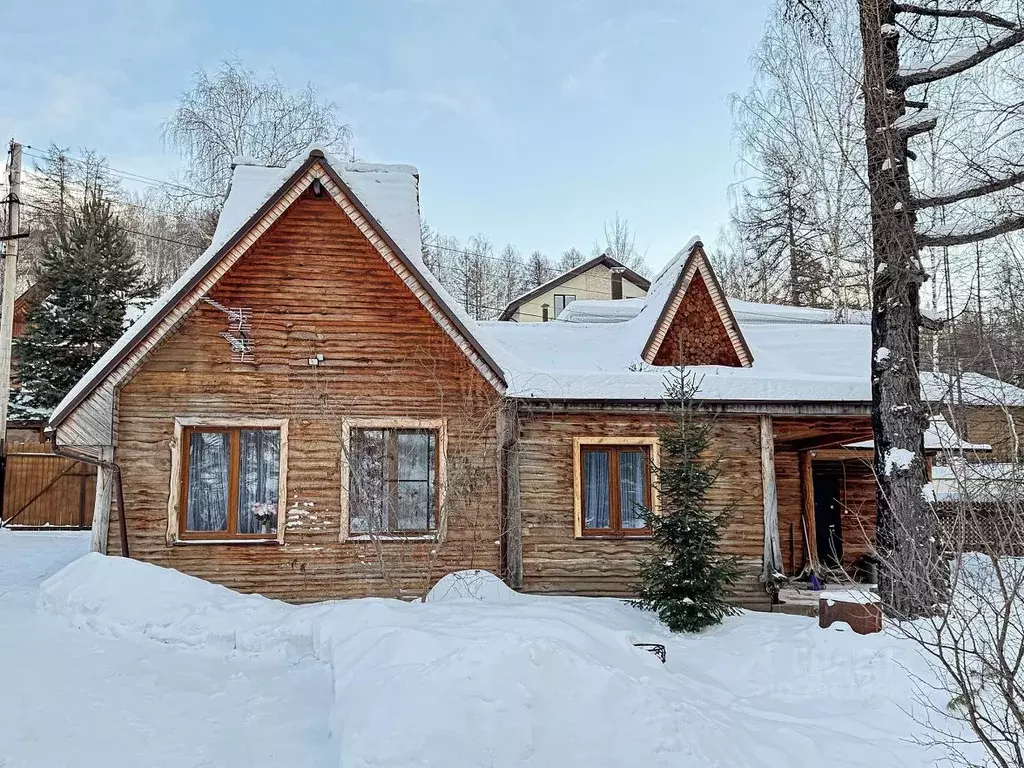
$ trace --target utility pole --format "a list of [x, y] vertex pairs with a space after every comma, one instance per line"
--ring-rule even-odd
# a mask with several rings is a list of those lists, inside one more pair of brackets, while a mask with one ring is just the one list
[[0, 457], [6, 458], [6, 443], [7, 415], [10, 397], [12, 340], [14, 307], [17, 290], [18, 241], [25, 236], [20, 230], [20, 204], [22, 161], [22, 146], [12, 139], [9, 146], [8, 180], [9, 184], [7, 230], [5, 236], [1, 238], [5, 246], [2, 291], [2, 305], [0, 309], [0, 442]]

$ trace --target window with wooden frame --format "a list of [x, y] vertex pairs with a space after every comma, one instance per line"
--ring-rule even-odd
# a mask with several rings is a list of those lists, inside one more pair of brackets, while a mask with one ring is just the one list
[[358, 423], [346, 425], [346, 446], [347, 484], [344, 496], [347, 515], [347, 529], [342, 532], [343, 538], [382, 535], [401, 537], [433, 535], [440, 529], [441, 487], [443, 444], [439, 427], [419, 424], [362, 424]]
[[656, 498], [651, 479], [651, 463], [656, 460], [657, 443], [655, 438], [579, 438], [574, 441], [575, 509], [575, 528], [577, 537], [612, 537], [649, 536], [651, 532], [644, 519], [644, 510], [656, 510]]
[[177, 493], [171, 499], [171, 534], [179, 541], [218, 540], [279, 540], [283, 532], [284, 480], [285, 470], [282, 459], [286, 446], [286, 425], [280, 422], [213, 424], [195, 420], [176, 420], [176, 437], [177, 455], [172, 457], [172, 481], [177, 477]]

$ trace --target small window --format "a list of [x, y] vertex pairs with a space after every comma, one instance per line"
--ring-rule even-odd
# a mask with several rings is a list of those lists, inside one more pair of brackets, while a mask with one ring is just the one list
[[349, 533], [353, 535], [383, 534], [406, 535], [434, 533], [438, 529], [437, 479], [438, 469], [437, 430], [428, 429], [359, 428], [351, 431], [349, 466]]
[[650, 455], [648, 446], [633, 445], [627, 446], [596, 445], [581, 447], [581, 467], [582, 535], [650, 535], [644, 519], [644, 510], [651, 509]]
[[179, 515], [179, 533], [182, 538], [276, 538], [278, 532], [281, 434], [279, 429], [250, 428], [189, 427], [183, 430], [182, 485], [184, 515]]
[[555, 318], [559, 317], [566, 306], [577, 299], [575, 295], [561, 294], [555, 294], [554, 299]]

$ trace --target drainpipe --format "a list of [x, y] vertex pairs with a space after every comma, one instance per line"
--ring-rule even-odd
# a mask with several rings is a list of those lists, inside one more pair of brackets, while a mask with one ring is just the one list
[[114, 489], [119, 521], [119, 537], [122, 557], [130, 558], [125, 515], [125, 507], [121, 471], [119, 465], [115, 462], [102, 460], [60, 445], [57, 441], [57, 428], [48, 428], [46, 432], [51, 444], [54, 454], [60, 456], [109, 470], [112, 474]]

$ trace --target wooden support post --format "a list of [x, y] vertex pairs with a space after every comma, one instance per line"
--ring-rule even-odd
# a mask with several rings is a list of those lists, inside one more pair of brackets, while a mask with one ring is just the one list
[[776, 480], [773, 421], [771, 416], [763, 414], [760, 418], [760, 446], [763, 504], [764, 526], [764, 542], [763, 561], [761, 581], [765, 584], [775, 581], [779, 576], [784, 575], [785, 568], [782, 559], [778, 513], [778, 496]]
[[[98, 466], [93, 515], [90, 551], [106, 554], [111, 510], [115, 478], [113, 468], [109, 466]], [[112, 463], [113, 455], [113, 448], [102, 448], [101, 460]]]
[[808, 556], [808, 566], [811, 572], [820, 574], [817, 546], [816, 521], [814, 491], [813, 466], [813, 456], [811, 451], [803, 451], [799, 453], [802, 500], [802, 512], [806, 551]]
[[520, 429], [518, 413], [514, 404], [506, 404], [499, 415], [499, 439], [502, 467], [501, 477], [502, 485], [502, 562], [506, 583], [512, 588], [518, 590], [522, 588], [523, 580], [523, 533], [520, 486]]

